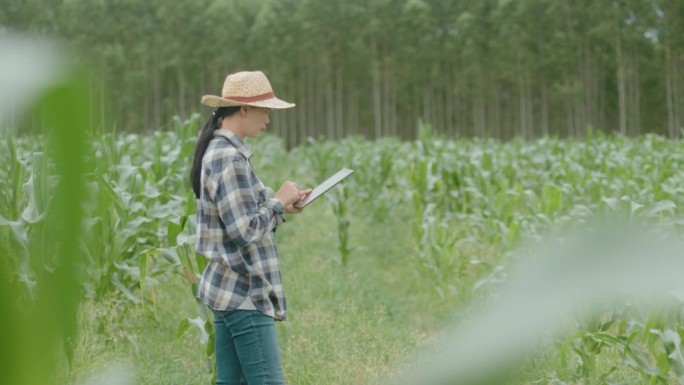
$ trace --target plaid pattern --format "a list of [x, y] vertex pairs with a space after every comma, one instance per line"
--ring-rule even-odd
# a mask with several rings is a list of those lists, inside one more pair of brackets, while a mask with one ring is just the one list
[[219, 311], [238, 309], [246, 298], [250, 298], [256, 309], [278, 320], [286, 319], [286, 302], [281, 280], [279, 261], [273, 233], [276, 227], [284, 222], [284, 209], [281, 202], [275, 199], [267, 199], [265, 187], [254, 171], [250, 162], [251, 152], [235, 134], [226, 130], [217, 130], [203, 157], [201, 181], [202, 190], [197, 205], [197, 235], [196, 250], [209, 260], [198, 286], [197, 297], [213, 309]]

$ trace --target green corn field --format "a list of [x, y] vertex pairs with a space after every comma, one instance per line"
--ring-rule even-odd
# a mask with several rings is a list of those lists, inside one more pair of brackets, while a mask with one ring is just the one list
[[[661, 384], [684, 383], [682, 249], [684, 189], [684, 142], [652, 135], [630, 138], [589, 131], [581, 138], [545, 138], [533, 140], [456, 139], [443, 137], [428, 124], [417, 123], [418, 138], [409, 142], [387, 137], [372, 141], [356, 135], [337, 140], [311, 139], [289, 150], [282, 139], [271, 134], [249, 142], [255, 168], [266, 185], [276, 187], [287, 179], [312, 187], [342, 167], [355, 169], [353, 176], [287, 222], [276, 234], [290, 310], [288, 322], [277, 324], [285, 374], [290, 384]], [[91, 127], [87, 122], [87, 89], [80, 74], [71, 70], [32, 86], [40, 91], [29, 114], [47, 123], [44, 132], [25, 133], [15, 126], [0, 131], [0, 297], [0, 384], [212, 384], [213, 325], [207, 309], [193, 298], [205, 261], [194, 253], [195, 204], [190, 191], [188, 173], [201, 116], [175, 120], [171, 129], [137, 134]], [[30, 60], [37, 67], [46, 61]]]
[[[293, 319], [279, 326], [287, 381], [300, 384], [382, 383], [398, 376], [398, 367], [435, 338], [437, 331], [452, 322], [468, 322], [470, 306], [491, 300], [507, 280], [509, 270], [538, 242], [605, 217], [651, 226], [664, 233], [679, 233], [684, 195], [684, 143], [653, 136], [631, 139], [618, 136], [591, 135], [581, 140], [547, 138], [534, 141], [450, 140], [434, 135], [429, 126], [422, 126], [419, 140], [407, 142], [391, 139], [369, 141], [357, 136], [338, 141], [312, 140], [287, 152], [279, 138], [269, 135], [249, 143], [255, 154], [254, 165], [267, 185], [276, 186], [287, 178], [312, 186], [341, 167], [356, 169], [354, 176], [289, 222], [278, 234]], [[54, 369], [56, 383], [81, 383], [119, 362], [136, 383], [208, 383], [211, 379], [212, 327], [207, 311], [193, 300], [194, 283], [205, 262], [193, 253], [194, 205], [186, 179], [200, 116], [177, 122], [174, 130], [147, 134], [110, 134], [86, 137], [81, 207], [83, 218], [77, 248], [83, 256], [74, 267], [78, 283], [78, 326]], [[684, 377], [681, 349], [681, 300], [675, 295], [654, 303], [628, 302], [603, 306], [589, 318], [567, 319], [562, 333], [553, 337], [541, 354], [531, 355], [510, 383], [672, 383]], [[0, 237], [16, 301], [31, 307], [48, 284], [49, 272], [57, 268], [48, 243], [53, 230], [48, 213], [55, 208], [55, 192], [60, 178], [48, 136], [16, 136], [5, 133], [2, 137], [0, 180]]]

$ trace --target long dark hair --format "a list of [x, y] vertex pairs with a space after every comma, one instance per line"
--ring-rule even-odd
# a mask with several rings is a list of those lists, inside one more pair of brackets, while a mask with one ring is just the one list
[[210, 142], [214, 135], [214, 131], [220, 127], [223, 118], [234, 114], [240, 110], [241, 106], [232, 106], [230, 107], [220, 107], [208, 118], [199, 135], [195, 148], [192, 167], [190, 173], [190, 182], [195, 196], [198, 200], [200, 196], [201, 184], [202, 159]]

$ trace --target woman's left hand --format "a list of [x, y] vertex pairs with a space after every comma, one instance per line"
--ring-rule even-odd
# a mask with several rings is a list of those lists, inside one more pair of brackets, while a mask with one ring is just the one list
[[309, 195], [312, 191], [312, 189], [306, 189], [304, 190], [300, 190], [300, 193], [304, 193], [304, 194], [300, 200], [294, 203], [287, 205], [284, 207], [285, 213], [292, 214], [297, 214], [302, 212], [304, 208], [300, 208], [296, 206], [296, 204], [308, 198]]
[[284, 209], [285, 213], [290, 214], [297, 214], [302, 212], [303, 210], [303, 208], [298, 208], [293, 205], [295, 204], [291, 204], [284, 207]]

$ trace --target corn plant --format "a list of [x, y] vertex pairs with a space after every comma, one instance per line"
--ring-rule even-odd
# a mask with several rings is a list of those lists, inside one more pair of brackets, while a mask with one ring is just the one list
[[[0, 304], [6, 311], [0, 326], [0, 338], [3, 342], [3, 352], [0, 356], [2, 382], [16, 384], [54, 384], [54, 372], [59, 362], [64, 361], [60, 353], [64, 351], [67, 361], [71, 361], [76, 330], [76, 317], [80, 300], [78, 267], [83, 263], [83, 254], [79, 247], [83, 216], [81, 205], [86, 199], [83, 174], [86, 146], [82, 139], [88, 129], [82, 118], [87, 99], [84, 84], [81, 77], [67, 68], [59, 68], [59, 55], [46, 42], [24, 41], [6, 36], [0, 39], [0, 48], [9, 55], [3, 65], [2, 89], [31, 89], [25, 94], [37, 106], [32, 112], [50, 124], [44, 127], [48, 145], [41, 149], [43, 141], [27, 146], [30, 150], [23, 154], [18, 153], [15, 139], [2, 134], [2, 147], [7, 150], [1, 157], [9, 169], [3, 176], [0, 212], [0, 248], [3, 252], [0, 261]], [[41, 77], [31, 77], [30, 73], [41, 73]], [[45, 314], [49, 314], [50, 321], [45, 323]], [[30, 163], [24, 161], [25, 157], [31, 157]], [[14, 101], [11, 96], [3, 100]]]
[[[369, 141], [355, 136], [338, 141], [312, 140], [288, 152], [279, 139], [267, 136], [252, 142], [254, 166], [267, 184], [276, 185], [288, 176], [312, 187], [342, 167], [354, 168], [355, 174], [323, 197], [336, 220], [335, 237], [341, 265], [348, 266], [356, 248], [353, 221], [366, 221], [379, 226], [410, 226], [417, 270], [431, 282], [439, 296], [472, 299], [485, 288], [492, 294], [506, 281], [515, 247], [530, 247], [549, 234], [562, 239], [570, 228], [587, 227], [594, 220], [606, 215], [626, 223], [647, 223], [661, 233], [680, 234], [684, 201], [684, 143], [652, 136], [630, 139], [597, 134], [586, 140], [544, 138], [535, 141], [475, 139], [451, 140], [434, 135], [428, 126], [422, 126], [418, 140], [404, 143], [394, 139]], [[199, 116], [183, 121], [175, 118], [172, 131], [139, 134], [127, 133], [84, 136], [88, 150], [84, 160], [84, 198], [79, 207], [87, 215], [78, 242], [83, 258], [78, 265], [82, 296], [96, 302], [113, 297], [129, 306], [144, 306], [155, 314], [155, 285], [159, 280], [182, 279], [189, 285], [188, 295], [195, 295], [198, 275], [206, 262], [195, 254], [193, 241], [194, 199], [190, 196], [187, 177]], [[0, 168], [0, 249], [9, 257], [4, 260], [23, 299], [35, 298], [41, 277], [58, 267], [49, 252], [51, 224], [47, 222], [60, 177], [44, 136], [29, 137], [3, 137], [0, 143], [0, 160], [9, 167]], [[580, 382], [590, 377], [599, 382], [610, 378], [600, 373], [600, 365], [611, 354], [618, 356], [613, 372], [631, 370], [645, 382], [664, 383], [680, 377], [681, 324], [678, 318], [658, 321], [669, 310], [646, 306], [638, 311], [619, 309], [606, 321], [581, 324], [572, 334], [556, 343], [556, 366], [546, 374], [557, 381]], [[196, 327], [211, 359], [213, 329], [211, 315], [200, 303], [197, 311], [186, 315], [178, 328], [179, 336]]]
[[[140, 259], [141, 271], [147, 271], [141, 266], [146, 266], [149, 262], [149, 258], [162, 257], [168, 262], [172, 264], [177, 273], [189, 287], [189, 293], [195, 300], [197, 304], [197, 313], [192, 317], [188, 316], [182, 320], [178, 326], [176, 338], [180, 338], [193, 327], [200, 333], [200, 343], [205, 346], [207, 368], [212, 375], [212, 382], [215, 382], [216, 372], [213, 360], [214, 352], [214, 333], [213, 314], [206, 305], [197, 299], [198, 282], [207, 264], [206, 258], [195, 252], [195, 233], [196, 229], [195, 216], [195, 201], [194, 196], [191, 192], [187, 197], [182, 215], [170, 218], [167, 224], [167, 247], [149, 249], [142, 253]], [[143, 288], [146, 277], [143, 273], [140, 283]]]

